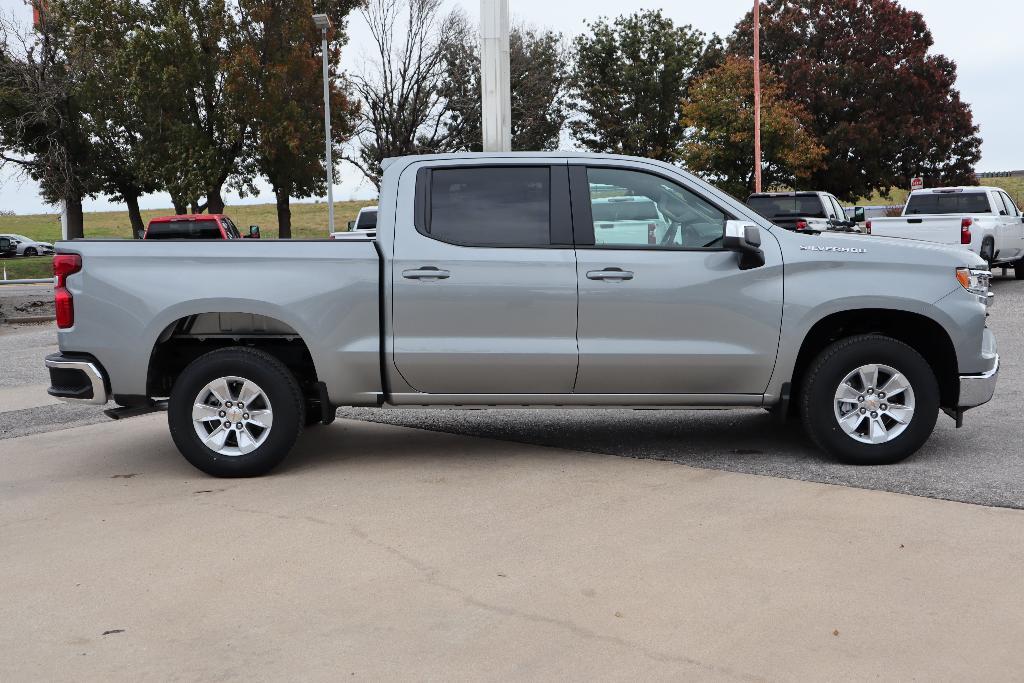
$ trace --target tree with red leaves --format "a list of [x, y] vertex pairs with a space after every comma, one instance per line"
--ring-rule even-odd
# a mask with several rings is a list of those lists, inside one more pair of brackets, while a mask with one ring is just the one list
[[[895, 187], [908, 187], [911, 177], [923, 176], [927, 185], [972, 183], [981, 143], [970, 109], [955, 87], [957, 66], [950, 58], [929, 52], [934, 42], [921, 13], [907, 10], [893, 0], [768, 0], [761, 5], [761, 47], [763, 64], [777, 73], [788, 97], [810, 113], [809, 128], [828, 150], [826, 165], [812, 174], [807, 189], [824, 190], [850, 200]], [[746, 15], [729, 39], [729, 50], [738, 55], [752, 54], [752, 13]]]

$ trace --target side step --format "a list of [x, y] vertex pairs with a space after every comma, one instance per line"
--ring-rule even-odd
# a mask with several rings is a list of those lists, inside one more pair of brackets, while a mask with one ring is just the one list
[[126, 419], [143, 415], [167, 410], [167, 401], [151, 401], [147, 404], [127, 407], [121, 406], [111, 409], [105, 410], [104, 413], [107, 417], [113, 420], [119, 420]]

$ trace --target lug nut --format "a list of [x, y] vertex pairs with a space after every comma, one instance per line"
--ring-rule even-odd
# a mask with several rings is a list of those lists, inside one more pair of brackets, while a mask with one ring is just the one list
[[859, 402], [864, 402], [865, 398], [864, 396], [859, 396], [858, 399]]
[[230, 408], [232, 407], [232, 403], [233, 402], [229, 401], [225, 403], [226, 408], [227, 407]]
[[888, 410], [888, 405], [884, 403], [880, 405], [880, 410], [884, 411]]
[[874, 393], [874, 388], [870, 387], [867, 389], [867, 393], [870, 394]]
[[885, 392], [879, 392], [878, 396], [879, 396], [880, 399], [884, 399], [885, 397]]
[[238, 430], [241, 430], [243, 428], [243, 424], [240, 422], [238, 422], [236, 426]]
[[244, 407], [243, 403], [239, 402], [236, 404], [238, 409], [243, 409]]
[[872, 411], [871, 414], [871, 418], [873, 418], [873, 419], [878, 417], [878, 413], [874, 411]]
[[248, 413], [244, 413], [243, 415], [243, 419], [246, 420], [250, 419], [249, 418], [249, 414]]
[[860, 411], [861, 414], [865, 414], [867, 412], [865, 408], [861, 408]]
[[219, 411], [219, 417], [223, 418], [226, 416], [226, 412], [222, 410], [223, 411]]
[[230, 428], [231, 426], [231, 422], [226, 420], [223, 424], [224, 428]]

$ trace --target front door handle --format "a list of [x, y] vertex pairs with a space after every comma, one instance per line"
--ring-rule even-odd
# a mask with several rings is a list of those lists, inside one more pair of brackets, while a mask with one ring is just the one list
[[598, 271], [591, 271], [587, 272], [587, 278], [592, 280], [607, 281], [621, 281], [632, 280], [634, 276], [633, 272], [624, 270], [617, 268], [608, 268]]
[[437, 280], [448, 279], [451, 275], [449, 271], [440, 269], [432, 266], [427, 266], [416, 269], [402, 271], [402, 276], [407, 279], [422, 280]]

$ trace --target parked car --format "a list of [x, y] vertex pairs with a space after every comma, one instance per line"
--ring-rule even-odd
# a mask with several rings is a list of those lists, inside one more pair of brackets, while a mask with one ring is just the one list
[[856, 222], [847, 218], [845, 211], [836, 197], [828, 192], [771, 192], [751, 194], [747, 199], [746, 204], [758, 213], [779, 226], [790, 230], [801, 231], [823, 231], [828, 230], [850, 232], [859, 232]]
[[9, 238], [15, 244], [15, 252], [17, 256], [35, 257], [36, 256], [51, 255], [55, 252], [52, 243], [38, 242], [22, 235], [14, 234], [6, 234], [1, 236]]
[[[188, 239], [195, 240], [223, 240], [242, 239], [243, 236], [230, 218], [222, 214], [195, 214], [193, 215], [179, 215], [153, 218], [148, 225], [143, 239], [152, 240]], [[259, 226], [250, 226], [247, 238], [259, 239], [261, 235]]]
[[[281, 241], [268, 248], [239, 240], [222, 249], [175, 241], [75, 241], [59, 243], [55, 262], [59, 353], [48, 358], [53, 396], [99, 404], [115, 401], [112, 417], [167, 408], [171, 437], [191, 464], [217, 477], [265, 474], [286, 456], [305, 424], [332, 421], [338, 406], [465, 408], [502, 406], [636, 408], [763, 407], [783, 417], [796, 410], [814, 442], [841, 461], [856, 464], [894, 463], [916, 451], [930, 436], [941, 408], [961, 423], [965, 411], [992, 399], [999, 367], [995, 339], [986, 326], [990, 274], [983, 259], [961, 248], [830, 232], [800, 233], [782, 229], [728, 195], [668, 163], [613, 155], [519, 153], [410, 156], [385, 162], [377, 237], [328, 242]], [[643, 230], [629, 243], [599, 244], [595, 227], [596, 189], [610, 186], [651, 201], [670, 226], [671, 237], [652, 244]]]
[[901, 217], [875, 218], [865, 222], [866, 230], [874, 235], [914, 239], [966, 247], [983, 258], [990, 266], [1014, 267], [1016, 279], [1024, 279], [1024, 216], [1006, 192], [996, 187], [975, 186], [929, 189], [913, 191], [909, 196]]
[[378, 207], [374, 206], [361, 208], [357, 215], [356, 219], [347, 223], [348, 232], [335, 232], [330, 235], [331, 239], [347, 239], [351, 237], [362, 238], [368, 237], [375, 238], [376, 234]]
[[[631, 244], [641, 244], [656, 245], [668, 238], [671, 224], [659, 210], [656, 202], [649, 197], [626, 196], [613, 196], [594, 199], [591, 204], [595, 241], [596, 245]], [[624, 189], [611, 187], [610, 191], [619, 192]]]
[[6, 236], [0, 236], [0, 258], [5, 258], [15, 256], [17, 245], [12, 239]]

